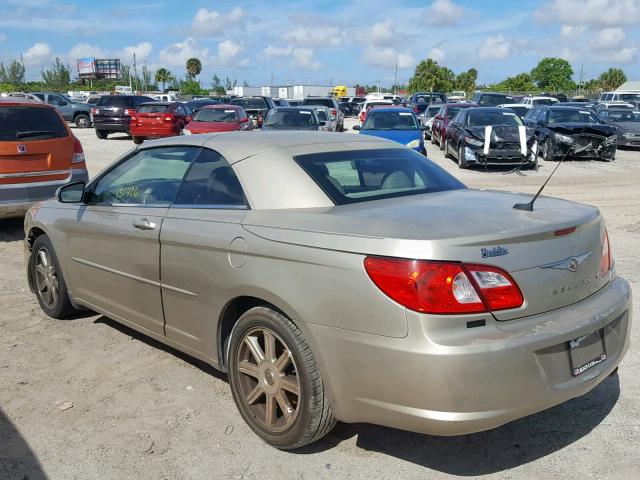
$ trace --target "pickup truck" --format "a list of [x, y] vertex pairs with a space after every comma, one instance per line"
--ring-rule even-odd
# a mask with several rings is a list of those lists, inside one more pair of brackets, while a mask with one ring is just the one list
[[67, 122], [73, 122], [79, 128], [87, 128], [91, 126], [91, 120], [90, 113], [91, 105], [84, 103], [78, 103], [72, 102], [60, 94], [48, 92], [34, 92], [33, 94], [42, 100], [43, 102], [54, 106]]

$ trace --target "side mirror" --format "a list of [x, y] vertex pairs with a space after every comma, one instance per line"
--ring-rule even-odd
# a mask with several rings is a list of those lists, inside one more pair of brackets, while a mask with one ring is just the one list
[[356, 125], [351, 128], [354, 130], [361, 130], [361, 127], [358, 125]]
[[61, 203], [78, 203], [83, 201], [86, 186], [84, 182], [77, 182], [65, 185], [59, 188], [56, 193], [57, 200]]
[[242, 117], [241, 119], [240, 117], [240, 122], [243, 123], [247, 123], [249, 122], [249, 118], [247, 117]]

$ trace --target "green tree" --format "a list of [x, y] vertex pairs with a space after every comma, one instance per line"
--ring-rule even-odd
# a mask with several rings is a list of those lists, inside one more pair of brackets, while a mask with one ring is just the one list
[[21, 62], [19, 62], [16, 60], [12, 60], [8, 65], [5, 70], [5, 81], [14, 85], [21, 85], [25, 83], [25, 69]]
[[55, 90], [62, 91], [70, 84], [71, 72], [69, 65], [65, 65], [59, 57], [56, 57], [50, 68], [42, 72], [42, 77], [47, 86]]
[[157, 83], [161, 83], [163, 92], [165, 89], [165, 84], [169, 82], [170, 82], [172, 76], [170, 71], [165, 68], [159, 68], [156, 72], [155, 76], [155, 80]]
[[517, 92], [532, 92], [537, 89], [533, 82], [531, 75], [528, 73], [521, 73], [513, 77], [508, 77], [504, 80], [496, 84], [492, 85], [492, 89], [500, 91]]
[[204, 95], [209, 93], [205, 90], [201, 89], [199, 83], [193, 80], [187, 80], [180, 83], [180, 93], [184, 95]]
[[234, 79], [233, 80], [228, 77], [226, 77], [225, 82], [225, 91], [230, 91], [234, 89], [237, 84], [237, 81], [238, 80]]
[[0, 62], [0, 83], [8, 83], [7, 74], [7, 72], [3, 62]]
[[193, 57], [186, 60], [186, 67], [187, 75], [188, 79], [192, 80], [196, 78], [201, 73], [202, 67], [202, 62], [197, 58]]
[[155, 89], [156, 85], [153, 85], [153, 77], [152, 73], [149, 68], [145, 65], [143, 65], [142, 70], [142, 79], [145, 90], [146, 91], [150, 89]]
[[120, 75], [120, 79], [122, 80], [122, 84], [127, 85], [130, 83], [131, 79], [131, 71], [130, 66], [123, 64], [121, 64]]
[[465, 72], [462, 72], [456, 76], [455, 81], [455, 89], [465, 91], [468, 95], [474, 92], [476, 88], [476, 83], [478, 75], [478, 71], [474, 68], [472, 68]]
[[569, 62], [561, 58], [556, 58], [548, 57], [541, 60], [531, 72], [531, 78], [540, 89], [547, 90], [571, 90], [576, 88], [576, 84], [572, 81], [573, 70]]
[[216, 95], [218, 95], [222, 96], [226, 94], [226, 91], [223, 85], [221, 79], [216, 75], [218, 74], [214, 74], [211, 84], [212, 89]]
[[417, 65], [413, 76], [409, 79], [408, 88], [409, 92], [424, 91], [436, 91], [449, 92], [454, 88], [455, 76], [451, 70], [445, 67], [440, 67], [437, 62], [429, 58], [422, 61]]
[[607, 90], [614, 90], [621, 86], [628, 79], [622, 69], [616, 68], [610, 68], [605, 72], [604, 72], [599, 76], [598, 81], [602, 89]]

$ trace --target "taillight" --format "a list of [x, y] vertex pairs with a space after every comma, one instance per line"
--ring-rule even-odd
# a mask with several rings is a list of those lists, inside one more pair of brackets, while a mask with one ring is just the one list
[[366, 257], [364, 264], [365, 269], [372, 280], [386, 295], [407, 308], [418, 312], [436, 314], [461, 314], [486, 312], [490, 310], [501, 310], [521, 307], [524, 298], [514, 280], [503, 270], [493, 266], [447, 262], [375, 257]]
[[600, 275], [603, 276], [607, 274], [610, 270], [612, 261], [611, 251], [609, 239], [607, 230], [605, 230], [602, 240], [601, 256], [600, 265]]
[[73, 163], [71, 164], [76, 164], [85, 162], [85, 157], [83, 152], [83, 148], [79, 140], [75, 137], [74, 138], [74, 149], [71, 161]]
[[132, 115], [131, 120], [132, 122], [136, 122], [137, 121], [137, 117], [133, 116]]
[[135, 109], [130, 109], [128, 108], [124, 110], [124, 115], [129, 116], [133, 116], [135, 113]]
[[332, 116], [336, 116], [337, 114], [337, 110], [335, 109], [330, 109], [331, 114]]
[[419, 113], [419, 110], [417, 106], [413, 106], [415, 107], [413, 109], [415, 113]]
[[173, 115], [167, 115], [166, 117], [165, 115], [164, 121], [167, 122], [172, 122], [174, 119]]
[[91, 115], [95, 115], [96, 111], [96, 108], [92, 107], [90, 111]]

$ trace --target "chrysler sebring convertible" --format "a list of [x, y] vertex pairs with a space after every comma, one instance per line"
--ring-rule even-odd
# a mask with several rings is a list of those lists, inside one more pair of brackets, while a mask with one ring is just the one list
[[489, 429], [585, 394], [616, 371], [629, 345], [632, 298], [629, 284], [617, 275], [602, 214], [595, 207], [547, 197], [538, 198], [531, 212], [512, 207], [530, 200], [530, 195], [469, 189], [418, 152], [383, 138], [315, 132], [276, 131], [192, 135], [147, 142], [125, 154], [91, 181], [60, 187], [56, 198], [32, 206], [25, 219], [28, 282], [45, 314], [61, 319], [82, 308], [93, 310], [225, 371], [240, 415], [257, 435], [276, 448], [294, 449], [327, 435], [337, 421], [370, 423], [438, 435], [457, 435]]

